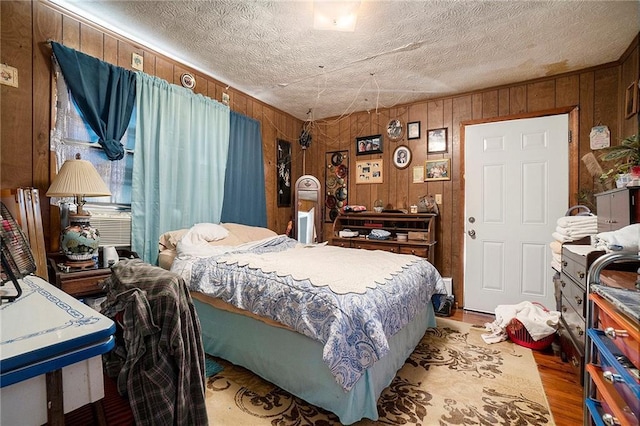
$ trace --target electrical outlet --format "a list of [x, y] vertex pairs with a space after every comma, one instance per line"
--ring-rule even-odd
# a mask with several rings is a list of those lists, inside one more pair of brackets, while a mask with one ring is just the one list
[[223, 93], [222, 96], [222, 103], [226, 105], [229, 105], [230, 98], [229, 94], [225, 93]]
[[442, 204], [442, 194], [435, 194], [435, 202], [438, 204]]

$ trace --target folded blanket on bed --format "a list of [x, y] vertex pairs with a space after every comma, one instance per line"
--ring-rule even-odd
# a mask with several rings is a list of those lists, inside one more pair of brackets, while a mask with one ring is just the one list
[[640, 224], [632, 224], [615, 231], [603, 232], [596, 234], [594, 237], [593, 245], [598, 249], [608, 251], [615, 251], [636, 252], [640, 252]]

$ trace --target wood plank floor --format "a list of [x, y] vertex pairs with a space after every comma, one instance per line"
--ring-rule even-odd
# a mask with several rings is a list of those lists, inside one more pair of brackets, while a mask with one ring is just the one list
[[[562, 362], [561, 358], [553, 354], [550, 347], [547, 351], [533, 351], [546, 395], [555, 421], [557, 426], [572, 426], [581, 425], [583, 421], [583, 389], [576, 377], [567, 363]], [[493, 321], [494, 316], [456, 309], [451, 319], [473, 324], [482, 324]]]

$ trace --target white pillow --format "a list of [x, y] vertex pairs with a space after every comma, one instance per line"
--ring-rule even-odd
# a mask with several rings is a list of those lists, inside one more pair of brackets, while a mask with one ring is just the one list
[[181, 238], [180, 243], [197, 245], [202, 243], [220, 240], [225, 238], [229, 235], [229, 231], [219, 224], [207, 223], [199, 223], [192, 226], [186, 234]]

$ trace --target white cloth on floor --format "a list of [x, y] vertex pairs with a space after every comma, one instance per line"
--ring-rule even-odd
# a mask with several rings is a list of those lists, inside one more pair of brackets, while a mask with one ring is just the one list
[[640, 224], [631, 224], [615, 231], [602, 232], [595, 235], [593, 239], [593, 244], [597, 250], [613, 251], [636, 252], [640, 251]]
[[498, 305], [495, 310], [495, 314], [496, 318], [494, 322], [485, 324], [486, 330], [491, 333], [481, 335], [483, 339], [486, 343], [495, 343], [507, 339], [506, 328], [510, 321], [515, 318], [522, 323], [534, 341], [538, 341], [554, 333], [555, 333], [560, 317], [560, 312], [554, 311], [546, 311], [541, 305], [526, 301], [515, 305]]

